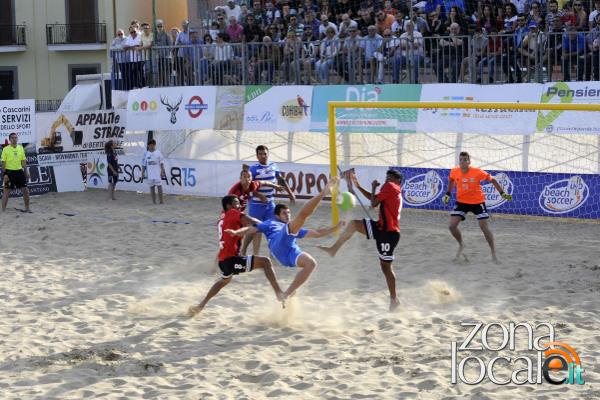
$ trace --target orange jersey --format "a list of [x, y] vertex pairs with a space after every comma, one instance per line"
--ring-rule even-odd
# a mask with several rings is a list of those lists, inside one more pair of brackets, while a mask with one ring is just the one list
[[470, 167], [466, 173], [463, 173], [460, 167], [455, 167], [450, 171], [449, 179], [454, 182], [456, 189], [456, 194], [457, 202], [468, 204], [480, 204], [486, 202], [481, 187], [481, 181], [489, 181], [493, 178], [490, 174], [483, 170], [476, 168]]

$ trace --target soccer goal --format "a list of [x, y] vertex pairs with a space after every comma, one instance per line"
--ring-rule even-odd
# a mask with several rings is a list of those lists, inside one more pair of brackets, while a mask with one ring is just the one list
[[[510, 206], [505, 204], [491, 184], [482, 186], [488, 206], [509, 214], [555, 215], [562, 216], [578, 208], [580, 218], [591, 218], [594, 213], [590, 204], [583, 204], [589, 195], [589, 176], [600, 173], [600, 135], [596, 132], [571, 134], [552, 132], [552, 126], [541, 129], [539, 121], [553, 112], [568, 111], [581, 120], [590, 117], [589, 112], [600, 112], [600, 104], [458, 102], [336, 102], [328, 102], [329, 166], [331, 177], [353, 168], [362, 175], [364, 187], [373, 178], [382, 182], [388, 167], [400, 169], [404, 176], [404, 205], [434, 209], [445, 209], [440, 200], [446, 189], [447, 170], [456, 166], [459, 153], [464, 150], [470, 153], [472, 165], [490, 171], [509, 193], [515, 192], [515, 200]], [[441, 125], [434, 133], [425, 128], [434, 121], [448, 121], [447, 128]], [[337, 203], [332, 201], [332, 220], [336, 224], [340, 217]], [[472, 122], [466, 126], [455, 123], [462, 118]], [[531, 132], [527, 132], [519, 123], [531, 124]]]

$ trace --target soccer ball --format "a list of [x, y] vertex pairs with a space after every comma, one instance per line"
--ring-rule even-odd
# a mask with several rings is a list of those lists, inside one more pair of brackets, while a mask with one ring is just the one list
[[348, 192], [343, 192], [340, 196], [340, 200], [338, 203], [339, 207], [345, 212], [349, 211], [350, 210], [355, 207], [356, 202], [356, 198], [352, 193]]

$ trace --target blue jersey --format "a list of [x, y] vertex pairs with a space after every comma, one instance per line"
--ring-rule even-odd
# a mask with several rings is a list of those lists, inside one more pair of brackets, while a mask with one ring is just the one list
[[267, 239], [270, 251], [282, 265], [292, 267], [296, 266], [296, 261], [298, 257], [302, 252], [296, 242], [296, 239], [305, 237], [308, 232], [307, 229], [301, 228], [297, 234], [293, 235], [289, 233], [287, 224], [277, 219], [272, 219], [256, 224], [257, 231], [264, 233]]
[[[276, 164], [271, 162], [266, 165], [258, 163], [250, 167], [250, 171], [252, 175], [252, 179], [262, 182], [269, 182], [277, 185], [277, 180], [276, 178], [280, 175], [280, 171]], [[262, 186], [257, 190], [267, 198], [269, 202], [274, 202], [274, 197], [275, 189], [270, 187]], [[253, 196], [251, 202], [257, 204], [264, 204], [258, 198]]]

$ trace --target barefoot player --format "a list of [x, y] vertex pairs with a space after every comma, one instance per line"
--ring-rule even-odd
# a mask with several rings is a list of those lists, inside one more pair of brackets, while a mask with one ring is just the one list
[[375, 194], [377, 188], [380, 184], [377, 180], [373, 181], [370, 192], [360, 186], [356, 176], [352, 173], [350, 177], [354, 186], [371, 202], [372, 207], [379, 206], [379, 220], [376, 222], [370, 219], [354, 220], [350, 222], [334, 244], [330, 247], [318, 246], [333, 257], [344, 243], [357, 231], [370, 239], [375, 239], [381, 269], [385, 277], [390, 295], [390, 312], [398, 307], [395, 276], [392, 264], [394, 257], [393, 252], [400, 239], [400, 229], [399, 222], [402, 203], [401, 191], [402, 175], [398, 171], [389, 169], [386, 174], [386, 180], [379, 193]]
[[453, 237], [457, 240], [459, 247], [455, 259], [456, 262], [464, 255], [463, 252], [465, 247], [460, 230], [458, 228], [459, 223], [465, 219], [467, 213], [471, 212], [476, 215], [481, 230], [491, 250], [492, 259], [495, 263], [499, 263], [496, 253], [494, 240], [492, 232], [488, 224], [489, 214], [485, 204], [485, 198], [482, 191], [481, 185], [481, 181], [490, 181], [503, 198], [512, 202], [512, 195], [505, 193], [500, 185], [491, 175], [484, 171], [470, 166], [470, 154], [462, 151], [459, 155], [459, 166], [452, 169], [450, 173], [447, 192], [442, 198], [443, 204], [448, 204], [450, 199], [450, 195], [453, 188], [456, 187], [456, 204], [454, 210], [450, 211], [449, 229]]
[[263, 268], [266, 277], [273, 288], [278, 299], [283, 301], [283, 295], [278, 283], [269, 258], [257, 256], [240, 256], [240, 238], [230, 234], [229, 231], [241, 228], [243, 224], [254, 223], [258, 221], [248, 218], [245, 214], [240, 211], [240, 203], [237, 197], [233, 195], [228, 195], [222, 198], [222, 205], [224, 211], [218, 224], [220, 245], [219, 260], [219, 267], [221, 271], [221, 277], [210, 289], [203, 300], [198, 304], [190, 307], [188, 311], [188, 316], [193, 316], [201, 312], [208, 302], [214, 296], [231, 281], [233, 276], [245, 272], [249, 272], [257, 268]]

